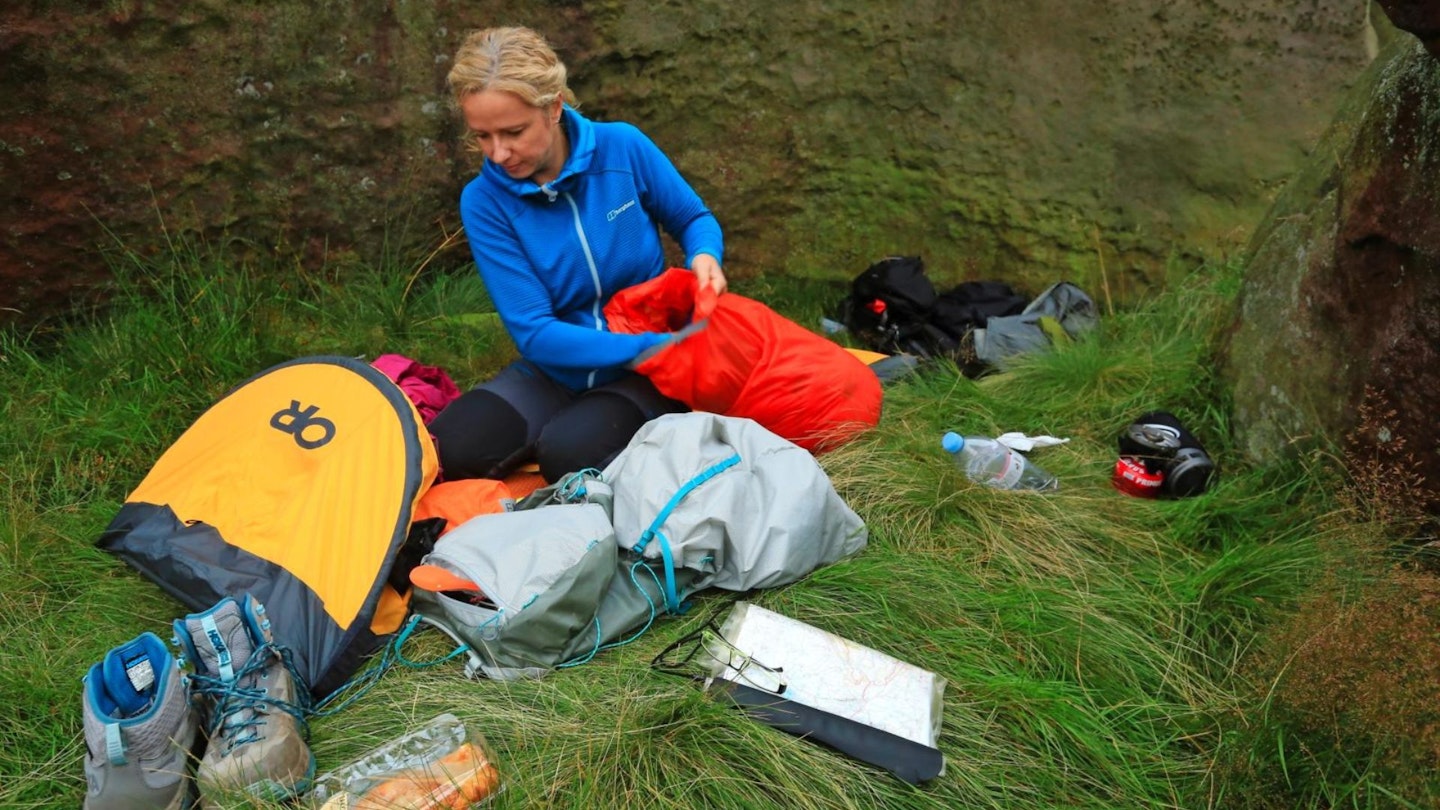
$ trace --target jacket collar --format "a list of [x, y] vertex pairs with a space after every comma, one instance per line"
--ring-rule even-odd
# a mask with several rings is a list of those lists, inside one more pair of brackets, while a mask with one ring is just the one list
[[491, 182], [518, 196], [543, 194], [553, 198], [554, 194], [565, 190], [575, 182], [571, 179], [589, 169], [595, 153], [595, 139], [592, 122], [568, 105], [563, 105], [562, 122], [569, 140], [570, 151], [559, 175], [543, 187], [528, 178], [518, 180], [510, 177], [506, 172], [487, 158], [484, 163], [482, 173]]

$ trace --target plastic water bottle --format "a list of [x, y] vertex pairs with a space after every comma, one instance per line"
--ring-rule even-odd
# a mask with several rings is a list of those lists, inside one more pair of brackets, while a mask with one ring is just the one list
[[971, 480], [998, 489], [1054, 490], [1058, 488], [1058, 480], [1023, 455], [992, 438], [975, 436], [963, 437], [953, 432], [947, 432], [942, 439], [942, 446]]

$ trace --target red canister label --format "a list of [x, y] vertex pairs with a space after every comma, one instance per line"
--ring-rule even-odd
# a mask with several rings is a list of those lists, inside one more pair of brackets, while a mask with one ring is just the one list
[[1155, 498], [1159, 494], [1164, 476], [1162, 472], [1149, 472], [1141, 461], [1127, 456], [1122, 456], [1117, 461], [1112, 481], [1115, 487], [1126, 494], [1138, 497]]

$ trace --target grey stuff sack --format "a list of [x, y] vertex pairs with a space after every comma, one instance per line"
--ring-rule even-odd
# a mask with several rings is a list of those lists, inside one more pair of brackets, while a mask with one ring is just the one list
[[647, 423], [602, 473], [614, 490], [612, 519], [622, 558], [639, 556], [656, 572], [664, 590], [664, 608], [679, 613], [685, 592], [714, 587], [738, 592], [793, 583], [815, 569], [861, 551], [868, 541], [865, 524], [837, 493], [825, 472], [808, 451], [745, 419], [698, 412], [666, 415]]
[[1052, 340], [1042, 325], [1042, 319], [1050, 319], [1058, 323], [1065, 335], [1075, 340], [1098, 325], [1098, 314], [1092, 299], [1078, 287], [1071, 283], [1062, 281], [1052, 285], [1029, 303], [1019, 315], [988, 318], [984, 329], [974, 329], [973, 338], [976, 357], [982, 362], [1002, 370], [1007, 360], [1017, 355], [1047, 350], [1052, 346]]
[[475, 582], [489, 599], [480, 603], [418, 588], [412, 593], [412, 607], [427, 624], [436, 626], [469, 649], [465, 674], [501, 680], [541, 677], [560, 664], [596, 648], [599, 625], [597, 613], [618, 571], [617, 547], [610, 519], [610, 488], [589, 474], [578, 474], [521, 500], [515, 511], [475, 516], [441, 537], [424, 560]]

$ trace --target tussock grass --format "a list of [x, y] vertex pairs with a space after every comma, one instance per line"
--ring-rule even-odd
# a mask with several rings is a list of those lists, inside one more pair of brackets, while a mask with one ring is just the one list
[[[1223, 390], [1211, 372], [1218, 330], [1226, 323], [1235, 286], [1233, 269], [1204, 267], [1172, 292], [1105, 319], [1092, 338], [975, 381], [939, 364], [889, 387], [881, 427], [820, 459], [839, 491], [871, 528], [867, 551], [789, 587], [746, 595], [764, 606], [933, 670], [948, 680], [940, 745], [949, 760], [945, 776], [919, 788], [749, 720], [684, 680], [652, 671], [650, 658], [736, 599], [730, 594], [703, 594], [690, 614], [661, 620], [646, 635], [583, 666], [524, 683], [466, 682], [455, 663], [432, 668], [395, 667], [355, 704], [313, 721], [312, 745], [323, 772], [447, 710], [461, 716], [493, 745], [508, 785], [499, 807], [847, 808], [1181, 808], [1260, 805], [1278, 790], [1286, 806], [1386, 806], [1410, 788], [1366, 757], [1287, 770], [1297, 741], [1256, 688], [1286, 662], [1262, 664], [1268, 630], [1299, 606], [1359, 536], [1373, 549], [1376, 526], [1336, 509], [1335, 476], [1312, 464], [1252, 469], [1232, 452]], [[446, 368], [462, 387], [487, 377], [514, 353], [479, 284], [458, 252], [443, 244], [417, 259], [340, 263], [320, 271], [245, 266], [216, 249], [179, 244], [158, 260], [119, 254], [116, 299], [62, 333], [0, 332], [0, 578], [0, 803], [5, 808], [76, 806], [83, 792], [79, 678], [105, 651], [147, 629], [165, 636], [180, 606], [92, 543], [155, 459], [211, 403], [256, 372], [299, 355], [400, 353]], [[1128, 499], [1109, 486], [1119, 429], [1152, 408], [1179, 414], [1221, 462], [1222, 479], [1203, 497], [1173, 502]], [[938, 448], [945, 430], [994, 435], [1011, 429], [1071, 440], [1031, 455], [1063, 482], [1055, 494], [997, 492], [971, 485]], [[839, 284], [761, 278], [734, 285], [810, 327], [843, 292]], [[445, 654], [447, 642], [422, 632], [405, 651], [414, 661]]]

